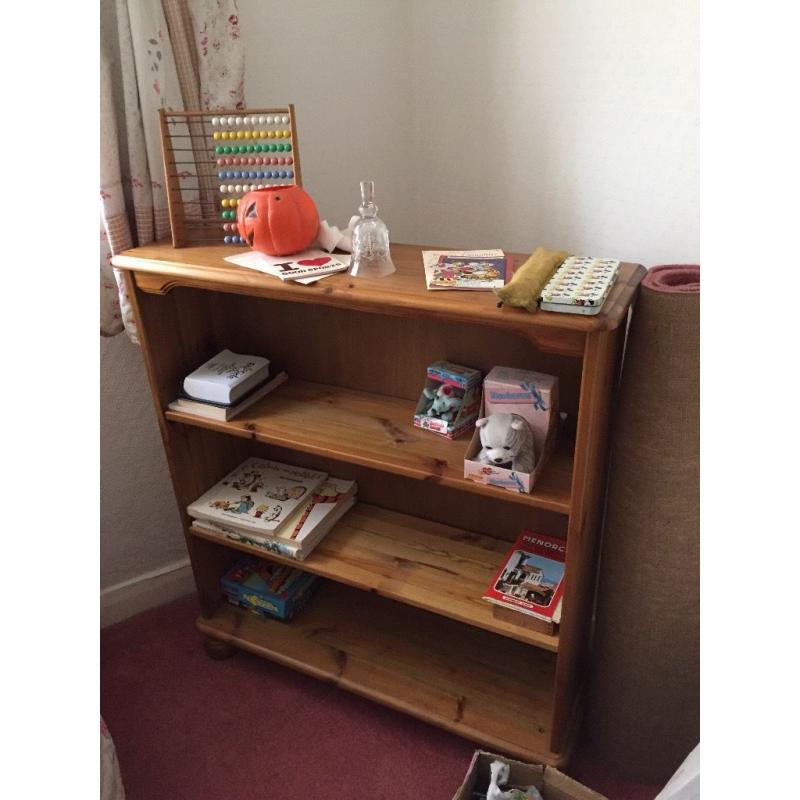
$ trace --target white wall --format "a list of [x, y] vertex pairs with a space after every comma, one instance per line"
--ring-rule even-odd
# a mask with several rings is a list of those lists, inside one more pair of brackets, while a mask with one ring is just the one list
[[621, 0], [509, 0], [468, 4], [451, 0], [350, 0], [324, 4], [307, 0], [286, 4], [240, 0], [247, 57], [246, 88], [250, 106], [296, 103], [304, 181], [328, 221], [343, 224], [358, 204], [357, 183], [366, 176], [376, 179], [379, 206], [395, 240], [469, 247], [496, 246], [528, 252], [538, 244], [652, 264], [699, 259], [698, 120], [698, 10], [696, 2]]
[[106, 589], [185, 558], [186, 554], [180, 520], [167, 469], [166, 461], [156, 420], [140, 348], [132, 343], [124, 333], [110, 339], [101, 338], [101, 588]]
[[345, 0], [324, 3], [307, 0], [280, 3], [257, 0], [238, 0], [246, 55], [245, 92], [249, 107], [270, 107], [295, 103], [304, 188], [314, 197], [322, 217], [343, 227], [360, 204], [359, 180], [372, 179], [376, 181], [376, 201], [395, 238], [414, 240], [411, 206], [414, 197], [411, 166], [409, 162], [411, 121], [411, 76], [409, 68], [411, 7], [400, 0]]

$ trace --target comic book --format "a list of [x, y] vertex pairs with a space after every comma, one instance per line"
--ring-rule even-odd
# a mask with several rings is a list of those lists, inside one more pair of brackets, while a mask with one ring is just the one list
[[448, 256], [442, 255], [434, 267], [428, 289], [485, 290], [499, 289], [505, 284], [506, 276], [506, 259], [502, 257], [495, 258], [461, 257]]
[[510, 268], [504, 252], [498, 248], [490, 250], [468, 250], [458, 251], [428, 250], [422, 251], [423, 265], [427, 289], [432, 290], [461, 289], [491, 289], [499, 279], [498, 287], [504, 285], [506, 279], [510, 277]]
[[247, 532], [276, 532], [289, 520], [301, 505], [307, 502], [328, 477], [326, 473], [292, 466], [258, 458], [249, 458], [199, 498], [187, 508], [188, 514], [195, 519], [205, 520], [236, 530]]

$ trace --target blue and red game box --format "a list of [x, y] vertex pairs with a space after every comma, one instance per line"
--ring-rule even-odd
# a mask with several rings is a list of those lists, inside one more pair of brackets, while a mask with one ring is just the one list
[[321, 581], [318, 576], [284, 565], [253, 558], [246, 558], [239, 562], [226, 573], [221, 580], [222, 589], [228, 601], [266, 618], [288, 621], [301, 609]]

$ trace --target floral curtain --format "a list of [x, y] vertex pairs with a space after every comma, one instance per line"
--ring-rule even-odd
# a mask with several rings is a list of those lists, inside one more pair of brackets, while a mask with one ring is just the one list
[[158, 108], [181, 110], [185, 108], [244, 108], [244, 55], [235, 0], [101, 0], [101, 229], [101, 335], [115, 335], [124, 329], [135, 342], [136, 334], [131, 308], [118, 275], [109, 263], [114, 252], [169, 236], [169, 221], [160, 145]]

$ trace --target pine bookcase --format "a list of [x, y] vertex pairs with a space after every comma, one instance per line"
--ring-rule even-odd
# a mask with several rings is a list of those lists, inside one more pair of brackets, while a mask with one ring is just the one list
[[[580, 719], [580, 699], [589, 661], [597, 553], [605, 487], [607, 433], [628, 316], [645, 268], [625, 263], [602, 313], [594, 317], [498, 308], [492, 292], [427, 292], [419, 246], [392, 245], [396, 274], [376, 281], [340, 274], [304, 287], [226, 263], [231, 246], [174, 248], [166, 241], [120, 253], [112, 263], [124, 272], [197, 587], [200, 614], [197, 621], [210, 655], [224, 656], [238, 647], [310, 674], [510, 755], [555, 765], [567, 761]], [[224, 602], [219, 579], [244, 551], [279, 562], [282, 558], [235, 542], [222, 543], [193, 528], [185, 507], [250, 454], [264, 456], [359, 481], [359, 501], [305, 561], [290, 563], [329, 579], [292, 623], [265, 621]], [[413, 411], [428, 364], [442, 358], [486, 371], [498, 364], [559, 375], [561, 410], [569, 414], [541, 478], [529, 496], [477, 484], [463, 478], [463, 458], [469, 437], [451, 441], [412, 426]], [[567, 539], [567, 577], [561, 623], [555, 634], [545, 634], [496, 618], [480, 596], [522, 527]], [[218, 422], [168, 410], [186, 373], [225, 347], [237, 352], [263, 354], [289, 373], [289, 381], [230, 422]]]

